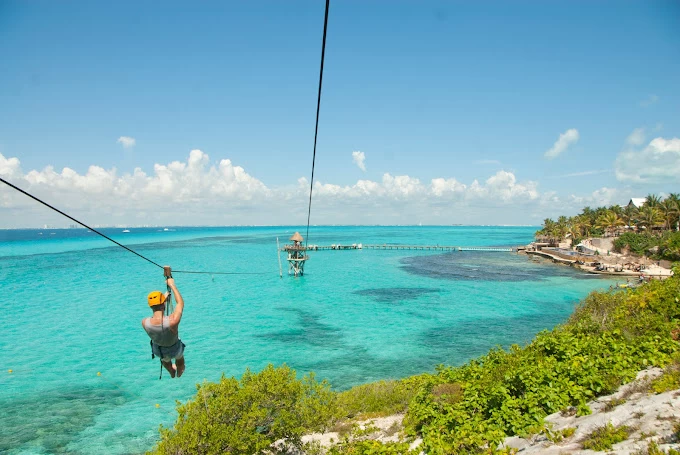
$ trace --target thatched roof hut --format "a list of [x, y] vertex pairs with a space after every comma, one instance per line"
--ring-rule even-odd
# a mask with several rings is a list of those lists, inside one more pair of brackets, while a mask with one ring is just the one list
[[303, 237], [301, 236], [299, 232], [295, 232], [295, 234], [288, 240], [296, 242], [301, 242], [303, 241]]

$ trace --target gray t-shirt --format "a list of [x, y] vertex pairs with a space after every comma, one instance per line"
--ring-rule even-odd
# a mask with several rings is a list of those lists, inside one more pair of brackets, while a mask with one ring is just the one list
[[151, 325], [151, 318], [146, 318], [144, 321], [144, 328], [151, 339], [156, 345], [164, 347], [169, 347], [174, 345], [178, 340], [178, 334], [170, 329], [170, 325], [169, 316], [164, 316], [162, 325]]

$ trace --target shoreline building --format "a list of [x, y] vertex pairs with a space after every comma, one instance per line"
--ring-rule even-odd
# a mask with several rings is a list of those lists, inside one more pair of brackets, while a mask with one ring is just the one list
[[304, 276], [304, 266], [306, 261], [310, 257], [306, 254], [307, 248], [302, 244], [303, 238], [298, 232], [296, 232], [289, 240], [294, 243], [285, 246], [284, 249], [287, 253], [287, 260], [289, 264], [288, 274], [296, 276]]

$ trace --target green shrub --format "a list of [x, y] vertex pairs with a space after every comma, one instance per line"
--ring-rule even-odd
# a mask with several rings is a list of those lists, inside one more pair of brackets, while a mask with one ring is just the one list
[[[680, 290], [679, 280], [672, 279], [661, 282], [654, 282], [635, 290], [591, 294], [576, 310], [567, 323], [549, 332], [542, 332], [526, 347], [513, 346], [508, 350], [494, 349], [489, 354], [460, 367], [441, 367], [411, 402], [405, 421], [407, 433], [423, 437], [423, 448], [426, 453], [479, 453], [497, 448], [506, 436], [530, 434], [543, 425], [544, 416], [572, 407], [579, 416], [590, 413], [587, 402], [598, 396], [610, 394], [622, 384], [635, 378], [638, 371], [652, 365], [665, 366], [679, 347], [671, 336], [671, 330], [677, 327], [680, 316], [680, 306], [674, 301]], [[443, 400], [441, 392], [443, 386], [452, 390], [452, 384], [460, 384], [460, 396], [454, 393], [455, 399]]]
[[360, 455], [404, 455], [411, 454], [415, 455], [419, 453], [421, 449], [409, 450], [409, 443], [393, 443], [395, 442], [382, 443], [371, 440], [366, 440], [362, 441], [345, 441], [330, 448], [327, 455], [339, 455], [343, 454]]
[[680, 388], [680, 361], [676, 359], [672, 363], [665, 368], [663, 374], [659, 377], [652, 381], [651, 386], [652, 390], [657, 394]]
[[[666, 231], [660, 235], [656, 235], [649, 233], [638, 233], [628, 232], [624, 233], [614, 241], [614, 250], [620, 252], [627, 247], [630, 251], [638, 255], [650, 255], [655, 258], [660, 259], [665, 259], [673, 261], [680, 260], [680, 232]], [[658, 247], [658, 252], [654, 254], [649, 253], [654, 247]]]
[[375, 417], [405, 412], [412, 398], [429, 375], [421, 375], [399, 380], [382, 381], [356, 386], [348, 390], [338, 393], [337, 400], [341, 415], [346, 418], [351, 418], [359, 416], [368, 417]]
[[194, 454], [254, 454], [269, 448], [272, 443], [285, 438], [290, 445], [301, 446], [300, 437], [305, 433], [324, 429], [337, 411], [329, 384], [325, 382], [316, 382], [312, 374], [300, 380], [296, 379], [295, 371], [284, 365], [277, 368], [270, 364], [258, 374], [247, 370], [241, 379], [222, 377], [218, 383], [207, 383], [197, 386], [197, 394], [193, 399], [177, 407], [179, 415], [173, 429], [160, 427], [161, 439], [154, 450], [154, 454]]
[[609, 412], [616, 408], [616, 407], [626, 403], [626, 400], [622, 398], [616, 398], [610, 400], [606, 402], [604, 408], [603, 407], [604, 412]]
[[641, 233], [625, 232], [615, 239], [613, 244], [615, 251], [620, 252], [627, 247], [632, 252], [638, 255], [644, 255], [649, 249], [660, 245], [660, 238], [647, 233]]
[[586, 438], [583, 442], [583, 448], [596, 451], [611, 450], [613, 445], [626, 440], [631, 431], [631, 428], [624, 426], [615, 427], [610, 423], [609, 423], [595, 430], [590, 434]]
[[565, 439], [570, 437], [576, 432], [576, 428], [572, 427], [568, 427], [561, 430], [553, 430], [549, 428], [545, 428], [544, 432], [548, 440], [554, 443], [560, 443]]

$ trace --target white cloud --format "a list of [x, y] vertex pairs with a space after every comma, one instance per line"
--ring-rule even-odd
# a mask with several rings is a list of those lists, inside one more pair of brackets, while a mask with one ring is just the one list
[[440, 197], [448, 195], [460, 195], [464, 194], [467, 187], [466, 185], [458, 181], [454, 178], [445, 179], [443, 178], [436, 178], [431, 180], [431, 187], [430, 192], [435, 196]]
[[[122, 224], [177, 225], [286, 224], [306, 222], [309, 182], [305, 177], [292, 178], [289, 184], [272, 188], [227, 159], [213, 160], [201, 150], [191, 150], [185, 160], [156, 164], [149, 171], [138, 168], [131, 172], [120, 173], [116, 168], [106, 169], [92, 164], [82, 175], [71, 168], [56, 169], [52, 167], [24, 172], [18, 159], [0, 155], [0, 175], [22, 188], [88, 223], [104, 225]], [[604, 201], [622, 202], [613, 189], [603, 189], [591, 195], [562, 199], [553, 192], [540, 193], [537, 181], [519, 181], [514, 173], [501, 170], [485, 179], [466, 182], [454, 177], [437, 177], [425, 182], [415, 176], [386, 173], [378, 180], [361, 179], [352, 184], [342, 185], [332, 182], [315, 181], [312, 214], [314, 224], [415, 224], [419, 222], [435, 224], [462, 223], [495, 224], [523, 224], [547, 217], [578, 212], [585, 205], [599, 205], [595, 202], [584, 204], [578, 201]], [[69, 221], [61, 218], [17, 192], [0, 184], [0, 210], [11, 210], [12, 216], [0, 216], [0, 227], [38, 226], [44, 224], [68, 225]]]
[[626, 142], [627, 144], [633, 146], [639, 146], [643, 144], [646, 138], [644, 128], [637, 128], [627, 137]]
[[134, 147], [136, 143], [136, 139], [128, 136], [122, 136], [118, 138], [117, 143], [121, 143], [123, 147], [127, 149], [128, 148]]
[[561, 134], [558, 139], [554, 144], [552, 148], [545, 152], [544, 156], [549, 159], [552, 159], [563, 153], [570, 145], [576, 143], [579, 139], [579, 134], [578, 130], [572, 128]]
[[495, 175], [486, 180], [486, 187], [478, 186], [478, 194], [490, 200], [500, 200], [506, 202], [516, 201], [517, 199], [532, 200], [537, 199], [539, 195], [536, 182], [529, 181], [524, 183], [517, 183], [515, 175], [513, 173], [505, 171], [498, 171]]
[[353, 151], [352, 153], [352, 157], [353, 161], [361, 170], [365, 172], [366, 171], [365, 160], [365, 156], [364, 152], [358, 151]]
[[5, 158], [0, 152], [0, 176], [11, 178], [21, 173], [20, 163], [17, 157]]
[[643, 183], [680, 183], [680, 138], [666, 139], [659, 136], [650, 142], [644, 149], [640, 150], [633, 148], [625, 150], [618, 155], [615, 162], [616, 178], [620, 181]]
[[649, 96], [640, 102], [640, 106], [643, 107], [648, 107], [656, 103], [660, 100], [659, 96], [658, 96], [654, 94], [650, 94]]

